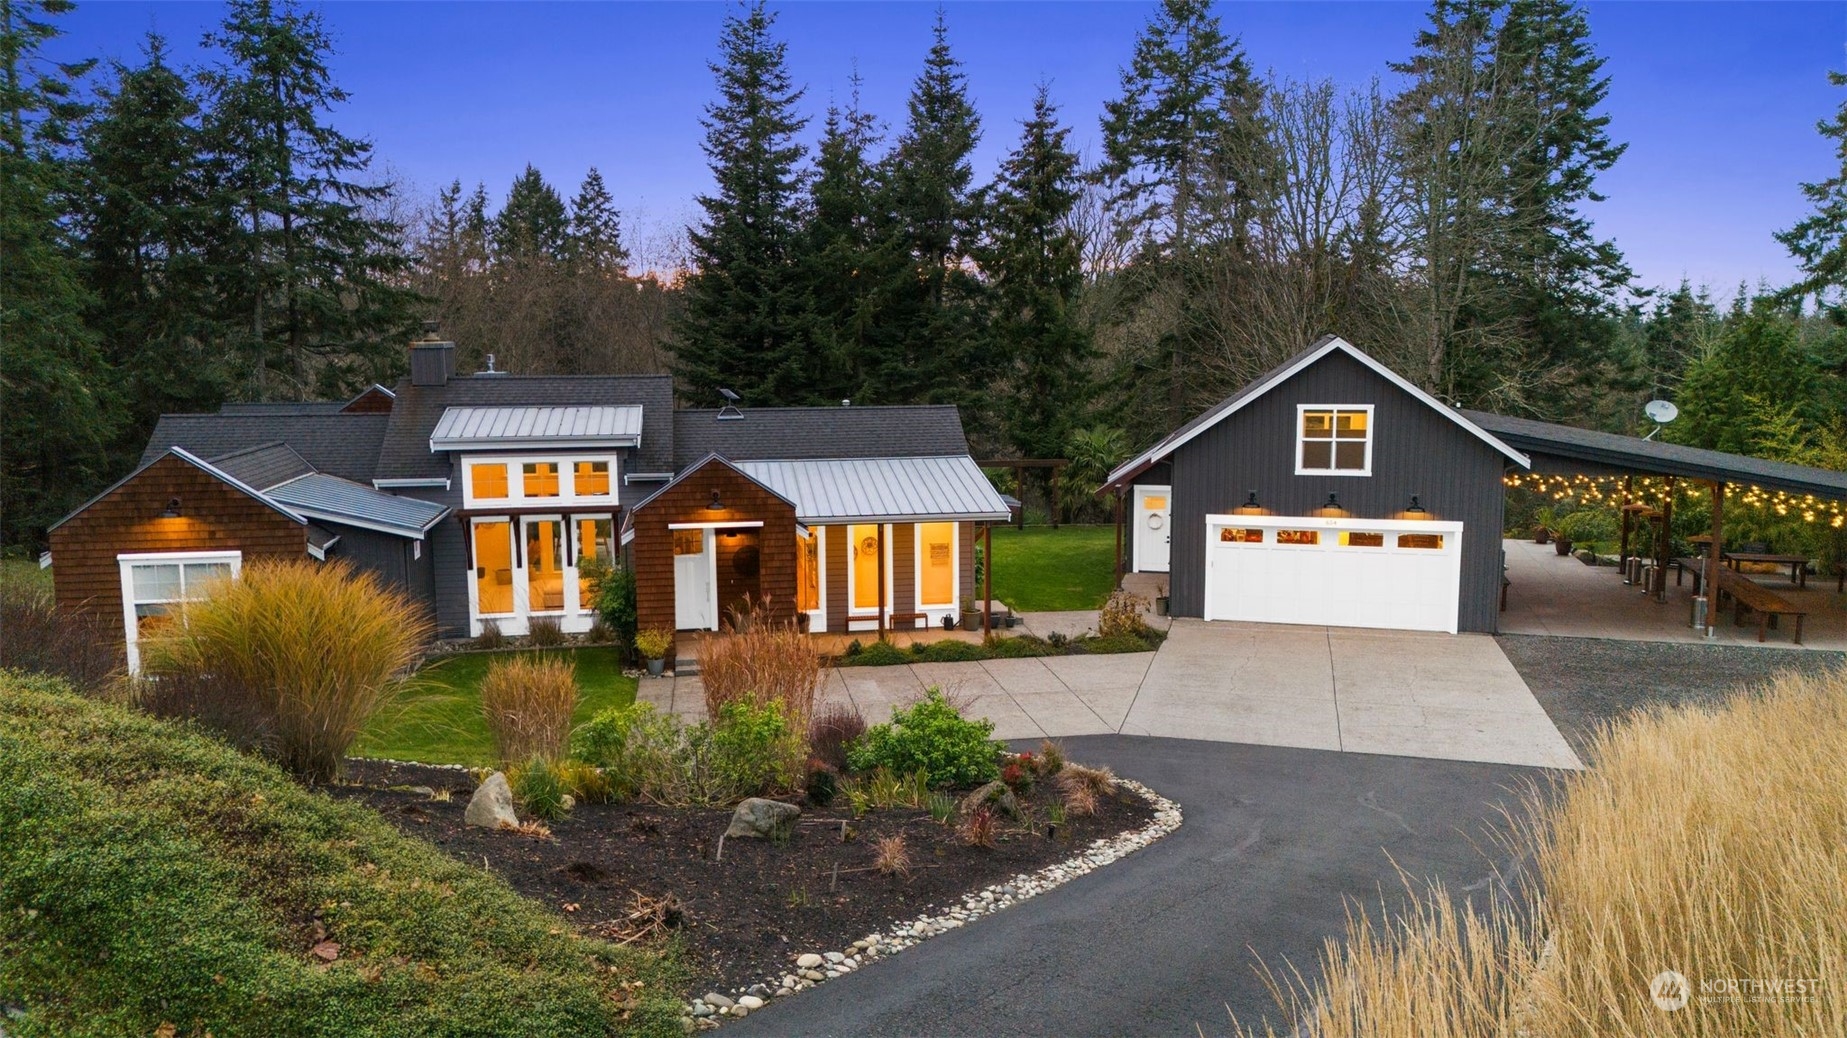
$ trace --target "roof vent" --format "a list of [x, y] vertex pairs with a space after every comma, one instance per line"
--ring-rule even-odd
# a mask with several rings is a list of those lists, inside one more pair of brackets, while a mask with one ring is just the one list
[[476, 373], [477, 377], [490, 376], [503, 376], [508, 373], [496, 369], [496, 356], [492, 353], [487, 353], [484, 359], [485, 365], [484, 369]]
[[743, 414], [736, 404], [741, 398], [736, 392], [728, 388], [720, 387], [717, 392], [727, 401], [720, 409], [716, 416], [717, 420], [733, 420], [742, 418]]
[[843, 398], [839, 404], [843, 407], [851, 407], [851, 402], [850, 398]]

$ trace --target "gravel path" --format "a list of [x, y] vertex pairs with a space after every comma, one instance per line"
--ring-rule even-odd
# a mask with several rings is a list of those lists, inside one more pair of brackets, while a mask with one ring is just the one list
[[1576, 753], [1588, 763], [1587, 749], [1597, 727], [1637, 708], [1653, 704], [1673, 705], [1715, 703], [1733, 692], [1787, 670], [1815, 672], [1847, 664], [1847, 653], [1779, 648], [1517, 635], [1498, 636], [1503, 650]]

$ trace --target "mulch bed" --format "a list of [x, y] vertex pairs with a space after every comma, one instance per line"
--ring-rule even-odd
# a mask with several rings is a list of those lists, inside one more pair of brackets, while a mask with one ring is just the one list
[[[971, 847], [921, 809], [882, 809], [852, 820], [843, 799], [826, 809], [806, 805], [787, 844], [738, 838], [725, 841], [722, 860], [714, 860], [718, 839], [732, 817], [729, 809], [671, 809], [642, 804], [579, 805], [567, 818], [551, 824], [551, 840], [466, 827], [462, 819], [474, 781], [466, 771], [371, 761], [348, 761], [346, 785], [328, 787], [332, 795], [363, 801], [408, 833], [428, 840], [460, 860], [488, 866], [516, 890], [562, 911], [586, 933], [619, 939], [633, 927], [624, 922], [640, 899], [677, 898], [676, 930], [693, 973], [687, 995], [739, 989], [790, 972], [794, 955], [811, 951], [845, 950], [851, 942], [984, 887], [1071, 857], [1094, 840], [1142, 826], [1153, 817], [1148, 803], [1130, 793], [1101, 798], [1095, 816], [1069, 819], [1053, 839], [1039, 832], [1004, 831], [994, 848]], [[912, 864], [909, 876], [886, 876], [872, 868], [877, 838], [897, 834], [907, 838]], [[405, 785], [452, 790], [452, 799], [443, 803]], [[1049, 802], [1050, 790], [1021, 798], [1035, 808]], [[841, 842], [841, 821], [846, 820], [848, 840]]]

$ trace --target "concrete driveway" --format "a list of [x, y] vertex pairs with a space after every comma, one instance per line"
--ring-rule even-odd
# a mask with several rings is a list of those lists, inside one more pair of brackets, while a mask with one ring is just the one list
[[[995, 721], [997, 738], [1014, 740], [1116, 733], [1557, 768], [1578, 768], [1579, 761], [1493, 638], [1486, 636], [1175, 620], [1158, 653], [1056, 657], [831, 669], [821, 700], [852, 703], [870, 722], [881, 721], [934, 685], [959, 698], [969, 712]], [[641, 679], [640, 697], [688, 718], [703, 714], [703, 692], [697, 678]]]
[[1490, 833], [1527, 781], [1545, 781], [1548, 773], [1497, 765], [1195, 741], [1104, 736], [1065, 740], [1072, 760], [1110, 766], [1182, 803], [1186, 824], [1143, 852], [994, 915], [725, 1025], [722, 1035], [884, 1035], [1218, 1035], [1230, 1032], [1230, 1012], [1252, 1025], [1275, 1010], [1257, 966], [1295, 964], [1312, 976], [1322, 940], [1343, 935], [1348, 908], [1400, 902], [1399, 868], [1418, 882], [1438, 878], [1458, 897], [1488, 897], [1492, 874], [1507, 871]]

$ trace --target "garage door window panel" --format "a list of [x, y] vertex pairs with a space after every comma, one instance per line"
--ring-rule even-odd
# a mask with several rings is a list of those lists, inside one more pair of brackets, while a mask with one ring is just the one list
[[1372, 405], [1300, 405], [1298, 409], [1297, 474], [1370, 476], [1373, 421]]
[[1315, 530], [1298, 530], [1278, 529], [1276, 533], [1276, 545], [1314, 546], [1320, 544], [1320, 532]]

